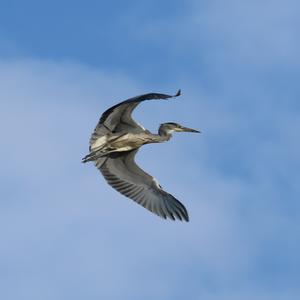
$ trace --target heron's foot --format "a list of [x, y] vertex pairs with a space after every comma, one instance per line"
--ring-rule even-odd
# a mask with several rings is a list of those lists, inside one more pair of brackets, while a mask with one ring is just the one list
[[109, 146], [105, 147], [104, 147], [99, 150], [98, 149], [93, 151], [92, 151], [82, 159], [82, 162], [85, 163], [90, 161], [94, 161], [100, 157], [106, 156], [106, 155], [117, 151], [117, 149]]

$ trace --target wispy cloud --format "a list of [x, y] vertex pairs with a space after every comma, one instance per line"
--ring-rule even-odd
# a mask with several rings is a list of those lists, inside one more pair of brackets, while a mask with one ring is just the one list
[[[272, 1], [267, 0], [259, 1], [244, 2], [233, 0], [225, 1], [217, 0], [213, 1], [186, 1], [182, 13], [171, 18], [156, 17], [155, 22], [146, 19], [134, 34], [144, 41], [150, 41], [166, 48], [172, 57], [177, 54], [189, 54], [195, 63], [212, 66], [227, 63], [234, 65], [242, 64], [246, 65], [270, 67], [274, 65], [286, 66], [299, 66], [299, 59], [298, 55], [300, 44], [297, 38], [299, 31], [299, 19], [297, 15], [299, 3], [293, 0], [289, 0], [284, 3], [280, 0]], [[178, 65], [183, 65], [190, 60], [184, 55], [177, 60]]]
[[[253, 1], [248, 3], [213, 1], [187, 1], [181, 14], [171, 17], [156, 13], [155, 20], [143, 18], [149, 12], [137, 13], [134, 23], [128, 16], [131, 43], [119, 61], [134, 54], [139, 60], [127, 69], [121, 64], [119, 73], [70, 61], [29, 59], [19, 60], [12, 59], [0, 62], [0, 97], [1, 171], [0, 229], [1, 235], [0, 262], [0, 291], [2, 299], [100, 299], [180, 299], [188, 297], [194, 299], [291, 299], [299, 297], [299, 224], [299, 124], [299, 90], [295, 73], [299, 67], [297, 1], [287, 0], [283, 6], [282, 1]], [[164, 121], [175, 121], [203, 131], [201, 136], [177, 135], [170, 143], [145, 146], [137, 156], [141, 166], [158, 178], [163, 187], [184, 202], [190, 211], [191, 220], [189, 224], [166, 222], [157, 218], [117, 193], [108, 186], [94, 167], [80, 164], [80, 158], [86, 154], [88, 138], [102, 111], [119, 100], [149, 91], [174, 92], [179, 87], [183, 88], [183, 96], [173, 101], [144, 103], [135, 113], [136, 118], [153, 131]], [[6, 38], [0, 53], [17, 47]], [[139, 77], [145, 73], [154, 79], [146, 81]], [[134, 12], [144, 10], [143, 6], [133, 7]]]
[[[193, 88], [179, 102], [147, 103], [136, 112], [136, 116], [153, 129], [162, 121], [177, 121], [203, 130], [203, 136], [178, 135], [169, 143], [144, 147], [137, 159], [140, 164], [159, 179], [162, 185], [185, 203], [190, 211], [192, 221], [188, 224], [166, 222], [157, 218], [108, 187], [94, 166], [81, 165], [80, 160], [87, 150], [88, 137], [102, 111], [123, 96], [128, 97], [146, 91], [142, 83], [125, 75], [105, 72], [78, 64], [47, 61], [27, 60], [0, 63], [0, 79], [3, 84], [0, 95], [3, 100], [1, 112], [1, 138], [5, 142], [1, 148], [2, 165], [1, 172], [1, 272], [2, 292], [4, 299], [42, 299], [64, 298], [81, 299], [87, 295], [91, 298], [124, 299], [182, 298], [185, 294], [194, 299], [282, 299], [299, 295], [294, 268], [298, 264], [299, 243], [295, 239], [300, 222], [296, 212], [299, 207], [294, 196], [298, 189], [295, 176], [297, 169], [288, 161], [291, 157], [297, 166], [298, 152], [292, 149], [298, 146], [293, 133], [295, 112], [288, 110], [282, 115], [280, 124], [275, 124], [275, 118], [264, 125], [264, 130], [273, 134], [250, 136], [257, 127], [257, 118], [237, 109], [234, 102], [223, 105], [206, 92]], [[281, 111], [273, 111], [274, 115], [280, 115]], [[284, 170], [286, 164], [291, 175]], [[292, 247], [286, 252], [287, 244]]]

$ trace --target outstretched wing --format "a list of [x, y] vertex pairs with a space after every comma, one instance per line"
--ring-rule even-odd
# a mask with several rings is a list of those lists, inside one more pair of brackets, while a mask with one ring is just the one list
[[99, 161], [96, 161], [96, 165], [99, 169], [108, 183], [115, 189], [127, 197], [131, 199], [162, 218], [169, 218], [173, 220], [177, 219], [182, 220], [189, 221], [188, 213], [185, 207], [175, 197], [163, 190], [156, 180], [151, 176], [138, 167], [134, 160], [135, 155], [138, 150], [133, 150], [129, 152], [117, 153], [112, 153], [108, 158], [100, 158]]
[[150, 93], [134, 97], [115, 105], [104, 112], [101, 117], [90, 139], [90, 145], [94, 143], [98, 138], [108, 133], [114, 132], [115, 133], [127, 131], [134, 133], [139, 133], [144, 131], [144, 128], [139, 125], [138, 123], [133, 120], [131, 115], [133, 110], [137, 107], [140, 102], [147, 100], [162, 99], [166, 99], [179, 96], [180, 94], [180, 89], [176, 95], [171, 95], [155, 93]]

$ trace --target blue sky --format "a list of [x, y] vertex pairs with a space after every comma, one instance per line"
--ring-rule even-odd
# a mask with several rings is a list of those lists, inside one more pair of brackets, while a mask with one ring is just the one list
[[[0, 246], [0, 297], [7, 300], [100, 299], [190, 299], [225, 300], [252, 299], [265, 300], [298, 299], [300, 295], [300, 218], [299, 189], [300, 149], [299, 139], [300, 95], [299, 75], [300, 69], [299, 15], [300, 3], [292, 0], [234, 1], [91, 1], [11, 1], [0, 1], [0, 132], [2, 140], [1, 154]], [[89, 136], [102, 112], [120, 100], [146, 92], [174, 93], [180, 87], [184, 95], [173, 101], [144, 103], [135, 111], [135, 119], [154, 132], [161, 122], [172, 121], [203, 131], [202, 135], [176, 134], [169, 143], [144, 146], [137, 158], [139, 164], [158, 179], [162, 186], [183, 202], [190, 212], [191, 223], [174, 222], [161, 220], [111, 189], [92, 165], [81, 165], [80, 160], [87, 153]]]

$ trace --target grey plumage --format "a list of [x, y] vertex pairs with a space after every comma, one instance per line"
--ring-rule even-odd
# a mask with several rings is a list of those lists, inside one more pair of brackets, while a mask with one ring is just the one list
[[104, 177], [109, 184], [120, 193], [133, 200], [155, 214], [163, 218], [176, 219], [188, 221], [189, 219], [187, 209], [175, 197], [163, 190], [154, 177], [153, 177], [138, 167], [134, 160], [136, 154], [138, 150], [142, 145], [150, 143], [158, 143], [170, 140], [172, 132], [199, 132], [199, 131], [182, 126], [176, 123], [163, 123], [159, 128], [158, 134], [152, 134], [132, 119], [131, 112], [143, 101], [148, 100], [169, 99], [180, 95], [180, 89], [175, 96], [165, 94], [151, 93], [138, 96], [124, 101], [110, 108], [103, 113], [90, 139], [90, 153], [83, 158], [83, 162], [93, 161]]

